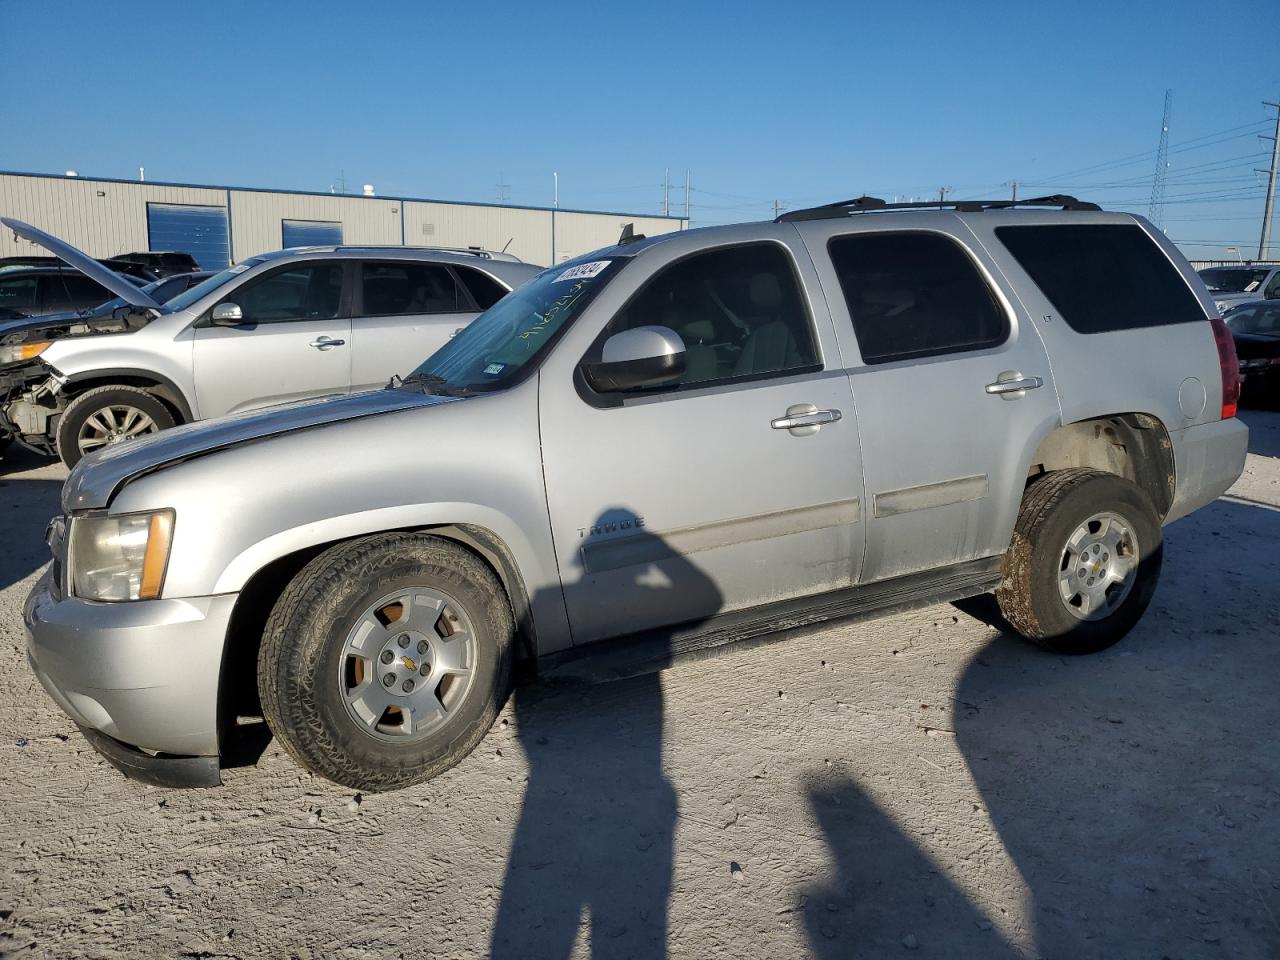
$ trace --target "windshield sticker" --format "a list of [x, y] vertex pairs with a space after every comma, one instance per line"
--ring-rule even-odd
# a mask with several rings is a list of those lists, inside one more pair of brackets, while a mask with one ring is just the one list
[[605, 260], [581, 264], [567, 269], [557, 276], [553, 282], [578, 279], [591, 279], [608, 267], [611, 261]]
[[1254, 292], [1258, 287], [1260, 285], [1260, 281], [1251, 281], [1245, 288], [1245, 292]]
[[242, 263], [243, 264], [238, 264], [228, 269], [231, 274], [238, 274], [247, 271], [251, 265]]
[[498, 376], [505, 370], [506, 364], [498, 362], [488, 364], [483, 370], [483, 373], [488, 376]]

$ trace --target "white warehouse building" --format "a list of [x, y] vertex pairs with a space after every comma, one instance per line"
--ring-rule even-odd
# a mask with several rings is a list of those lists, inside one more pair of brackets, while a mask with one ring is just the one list
[[[550, 265], [616, 242], [624, 225], [632, 223], [637, 234], [655, 235], [688, 228], [685, 218], [412, 198], [320, 193], [8, 172], [0, 172], [0, 215], [17, 218], [58, 237], [98, 258], [131, 252], [176, 250], [193, 254], [203, 269], [220, 269], [260, 253], [293, 246], [341, 244], [480, 248], [510, 253], [531, 264]], [[0, 257], [45, 253], [7, 231], [0, 231]]]

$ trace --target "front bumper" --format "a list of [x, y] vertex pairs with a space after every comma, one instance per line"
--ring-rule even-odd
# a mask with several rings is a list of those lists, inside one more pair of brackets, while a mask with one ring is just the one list
[[[219, 681], [224, 645], [237, 594], [118, 603], [102, 603], [56, 596], [48, 573], [37, 584], [24, 605], [24, 622], [28, 636], [28, 658], [34, 673], [59, 707], [80, 726], [108, 736], [122, 749], [138, 748], [134, 766], [146, 767], [148, 761], [202, 757], [216, 759], [219, 752], [218, 721]], [[102, 742], [90, 736], [90, 742], [123, 769]]]
[[1173, 434], [1176, 486], [1174, 501], [1164, 523], [1170, 523], [1210, 503], [1230, 488], [1242, 474], [1248, 449], [1248, 427], [1237, 418], [1224, 420], [1188, 427]]

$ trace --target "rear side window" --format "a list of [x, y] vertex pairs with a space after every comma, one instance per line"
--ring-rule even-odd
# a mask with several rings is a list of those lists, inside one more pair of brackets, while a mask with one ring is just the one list
[[853, 234], [830, 239], [828, 247], [852, 320], [864, 364], [874, 364], [982, 349], [1000, 345], [1008, 336], [1007, 314], [967, 253], [953, 240], [940, 234], [921, 232]]
[[26, 309], [38, 307], [37, 284], [37, 278], [30, 276], [4, 279], [0, 284], [0, 306], [20, 311]]
[[1057, 310], [1058, 315], [1077, 333], [1089, 334], [1207, 320], [1206, 314], [1177, 269], [1149, 236], [1138, 225], [1110, 224], [1066, 224], [998, 227], [995, 234]]
[[469, 268], [457, 266], [454, 269], [480, 309], [485, 310], [492, 306], [505, 296], [509, 291], [495, 280], [480, 271]]
[[444, 266], [418, 263], [388, 264], [364, 263], [362, 267], [362, 308], [360, 316], [377, 316], [451, 313], [469, 308], [464, 295], [460, 294], [452, 274]]

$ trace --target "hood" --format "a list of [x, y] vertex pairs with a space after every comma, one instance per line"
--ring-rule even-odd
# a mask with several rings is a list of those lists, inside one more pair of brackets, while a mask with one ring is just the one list
[[345, 421], [457, 401], [463, 398], [430, 395], [408, 390], [388, 389], [298, 402], [173, 428], [88, 455], [72, 471], [62, 490], [63, 511], [106, 508], [118, 490], [130, 480], [180, 462], [248, 442]]
[[76, 248], [50, 235], [19, 220], [3, 217], [0, 222], [13, 231], [16, 235], [39, 245], [100, 284], [118, 297], [135, 306], [159, 310], [159, 304], [136, 286]]

